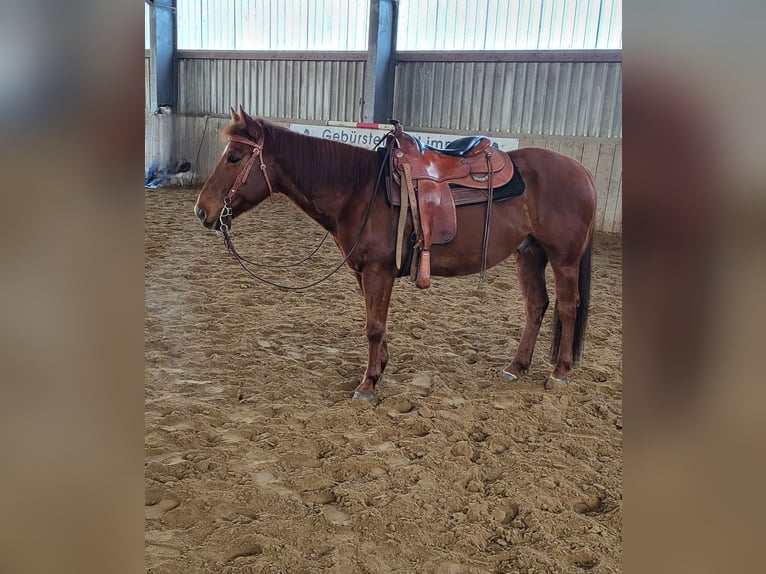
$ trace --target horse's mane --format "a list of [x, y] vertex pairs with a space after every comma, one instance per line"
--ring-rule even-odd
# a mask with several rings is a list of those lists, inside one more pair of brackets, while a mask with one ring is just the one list
[[[263, 128], [265, 153], [274, 156], [279, 164], [289, 166], [290, 174], [297, 186], [307, 191], [318, 185], [350, 190], [360, 189], [376, 175], [381, 162], [374, 151], [346, 144], [304, 135], [259, 118], [258, 124]], [[226, 127], [223, 132], [223, 136], [243, 135], [244, 128], [242, 124], [235, 123]]]

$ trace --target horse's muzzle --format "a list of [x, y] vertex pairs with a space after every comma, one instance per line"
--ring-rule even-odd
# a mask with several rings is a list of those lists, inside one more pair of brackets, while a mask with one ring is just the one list
[[213, 221], [210, 222], [206, 220], [207, 214], [204, 208], [198, 206], [195, 210], [195, 214], [200, 220], [202, 224], [205, 228], [217, 231], [221, 230], [220, 229], [220, 220], [217, 216]]

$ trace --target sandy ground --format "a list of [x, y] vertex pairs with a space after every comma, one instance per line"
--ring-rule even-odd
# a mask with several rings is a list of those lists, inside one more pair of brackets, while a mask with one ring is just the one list
[[[203, 229], [191, 214], [197, 190], [146, 191], [145, 328], [146, 364], [146, 570], [153, 573], [368, 572], [484, 573], [621, 572], [622, 471], [621, 248], [617, 238], [598, 235], [595, 249], [591, 319], [582, 364], [571, 373], [568, 388], [549, 392], [542, 387], [549, 370], [550, 319], [545, 321], [530, 374], [517, 383], [502, 383], [498, 372], [513, 356], [523, 323], [523, 305], [511, 260], [489, 271], [485, 285], [477, 291], [478, 277], [435, 279], [431, 289], [419, 292], [406, 278], [395, 286], [389, 322], [390, 362], [375, 405], [349, 400], [366, 366], [363, 302], [351, 272], [345, 269], [323, 284], [304, 293], [285, 292], [253, 282], [228, 255], [218, 234]], [[323, 237], [317, 226], [283, 199], [235, 221], [233, 237], [242, 255], [275, 263], [303, 258]], [[271, 276], [295, 284], [319, 277], [338, 260], [338, 250], [329, 240], [308, 266]]]

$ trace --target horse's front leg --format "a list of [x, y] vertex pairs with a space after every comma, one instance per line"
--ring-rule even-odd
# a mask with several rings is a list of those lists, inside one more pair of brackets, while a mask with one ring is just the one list
[[375, 387], [382, 375], [383, 370], [388, 360], [388, 353], [386, 341], [386, 325], [394, 277], [377, 267], [368, 267], [362, 272], [360, 283], [365, 300], [366, 312], [366, 324], [365, 329], [368, 342], [368, 365], [362, 381], [356, 389], [353, 398], [368, 401], [373, 401]]

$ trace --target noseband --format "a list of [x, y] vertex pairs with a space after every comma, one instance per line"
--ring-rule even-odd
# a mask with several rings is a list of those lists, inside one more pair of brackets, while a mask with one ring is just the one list
[[228, 228], [228, 220], [232, 214], [231, 204], [231, 200], [238, 191], [241, 186], [245, 183], [256, 160], [260, 159], [260, 168], [268, 187], [270, 200], [273, 204], [273, 189], [266, 170], [266, 166], [263, 161], [263, 144], [259, 144], [249, 139], [237, 135], [229, 137], [229, 142], [236, 142], [251, 146], [253, 150], [251, 155], [244, 167], [235, 180], [230, 190], [224, 200], [224, 206], [221, 211], [219, 218], [222, 227]]

